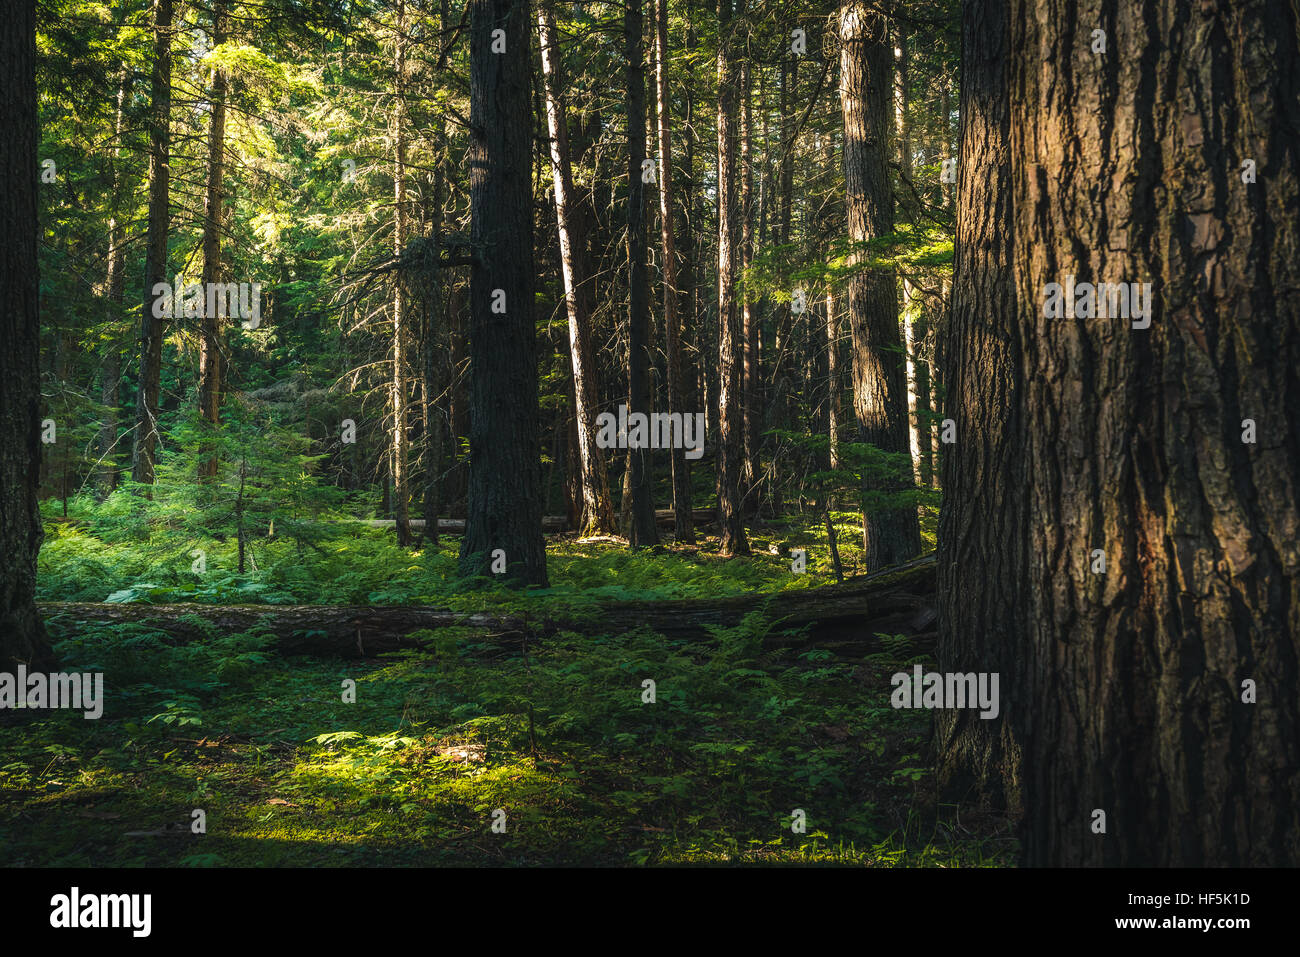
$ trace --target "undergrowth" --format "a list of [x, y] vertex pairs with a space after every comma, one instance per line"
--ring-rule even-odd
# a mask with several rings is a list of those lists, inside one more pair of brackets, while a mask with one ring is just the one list
[[[671, 641], [644, 629], [615, 637], [562, 633], [522, 654], [485, 660], [472, 633], [443, 630], [428, 650], [369, 662], [276, 658], [257, 634], [221, 636], [181, 645], [139, 626], [99, 627], [73, 636], [52, 625], [64, 670], [103, 670], [107, 703], [101, 720], [56, 711], [0, 730], [0, 841], [11, 864], [27, 866], [549, 864], [635, 865], [751, 862], [953, 866], [1006, 864], [1013, 848], [997, 822], [935, 814], [928, 755], [929, 715], [888, 707], [889, 674], [921, 659], [901, 636], [867, 659], [844, 661], [825, 651], [763, 652], [764, 622], [757, 613], [704, 646]], [[207, 834], [191, 833], [195, 809], [204, 811]], [[804, 834], [791, 830], [796, 810], [807, 817]], [[344, 703], [345, 681], [355, 681], [355, 703]], [[504, 814], [504, 834], [491, 831], [497, 809]]]

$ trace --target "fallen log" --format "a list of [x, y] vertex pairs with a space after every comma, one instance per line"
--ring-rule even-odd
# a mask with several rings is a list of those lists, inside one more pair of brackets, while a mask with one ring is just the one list
[[181, 640], [203, 641], [212, 632], [244, 632], [260, 625], [276, 637], [276, 650], [285, 655], [308, 654], [360, 658], [429, 644], [412, 633], [454, 627], [471, 629], [493, 645], [517, 649], [524, 636], [540, 640], [561, 630], [597, 634], [617, 634], [644, 626], [669, 638], [708, 642], [713, 639], [713, 628], [736, 627], [750, 612], [761, 611], [772, 625], [765, 646], [809, 645], [849, 652], [873, 650], [877, 634], [914, 636], [918, 650], [931, 649], [935, 580], [935, 558], [928, 556], [907, 565], [837, 585], [717, 599], [611, 602], [585, 616], [553, 617], [544, 613], [518, 617], [469, 614], [421, 606], [136, 604], [116, 603], [41, 603], [43, 617], [68, 628], [88, 624], [143, 623]]

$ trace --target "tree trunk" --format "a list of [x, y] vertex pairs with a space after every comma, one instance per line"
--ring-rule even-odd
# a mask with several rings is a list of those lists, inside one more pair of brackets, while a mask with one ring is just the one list
[[[390, 451], [392, 465], [394, 505], [397, 541], [400, 547], [410, 546], [412, 539], [410, 528], [410, 491], [408, 485], [407, 388], [404, 374], [408, 323], [405, 274], [407, 270], [399, 268], [394, 285], [393, 310], [393, 351], [389, 406], [393, 421]], [[397, 0], [395, 31], [395, 68], [393, 122], [394, 156], [394, 192], [393, 247], [395, 256], [402, 257], [406, 243], [406, 135], [404, 121], [405, 76], [406, 70], [405, 1]]]
[[589, 338], [593, 303], [592, 275], [581, 236], [574, 226], [574, 197], [566, 109], [563, 97], [564, 80], [553, 7], [549, 1], [538, 6], [538, 16], [557, 228], [568, 319], [570, 355], [582, 501], [581, 527], [586, 534], [613, 533], [615, 526], [604, 451], [596, 443], [596, 418], [599, 407], [598, 368]]
[[1022, 348], [1012, 267], [1013, 243], [1008, 66], [1012, 56], [1009, 18], [1002, 0], [976, 0], [967, 4], [963, 19], [963, 68], [954, 294], [944, 356], [948, 398], [944, 413], [956, 423], [956, 443], [946, 446], [942, 462], [944, 495], [938, 529], [939, 666], [943, 672], [1000, 672], [1001, 705], [999, 716], [988, 720], [971, 711], [956, 709], [936, 711], [936, 754], [940, 792], [951, 801], [970, 800], [1018, 811], [1020, 803], [1020, 752], [1012, 721], [1021, 699], [1022, 673], [1017, 664], [1027, 654], [1020, 636], [1026, 632], [1025, 526], [1027, 521], [1024, 420], [1020, 412], [1024, 384], [1018, 364]]
[[[451, 393], [448, 354], [450, 336], [447, 304], [450, 292], [445, 286], [444, 276], [435, 261], [424, 279], [426, 295], [422, 312], [423, 326], [421, 339], [423, 420], [425, 448], [424, 486], [422, 498], [426, 546], [436, 550], [439, 544], [438, 517], [444, 498], [444, 439], [451, 416], [443, 417], [439, 411], [439, 403], [445, 401], [450, 409]], [[443, 246], [447, 198], [447, 174], [440, 163], [434, 172], [430, 229], [435, 257], [440, 257]], [[442, 146], [446, 137], [446, 119], [440, 113], [435, 121], [434, 141]], [[440, 0], [439, 26], [445, 30], [449, 20], [449, 1]], [[436, 65], [440, 71], [446, 69], [449, 52], [445, 48]]]
[[467, 335], [465, 308], [467, 297], [467, 284], [451, 280], [448, 295], [447, 316], [449, 331], [448, 423], [451, 442], [451, 466], [445, 484], [446, 496], [449, 515], [464, 518], [467, 499], [468, 466], [463, 453], [463, 445], [468, 436], [468, 377], [466, 373]]
[[[685, 404], [681, 348], [681, 320], [678, 308], [681, 296], [677, 278], [677, 255], [675, 246], [672, 156], [667, 42], [668, 32], [667, 0], [655, 0], [656, 95], [659, 156], [659, 190], [662, 248], [662, 279], [669, 413], [689, 414]], [[675, 515], [675, 541], [679, 544], [694, 543], [690, 471], [684, 448], [675, 443], [670, 452], [673, 490], [673, 507]]]
[[[629, 148], [628, 175], [627, 245], [629, 262], [629, 415], [639, 412], [648, 415], [651, 411], [650, 371], [651, 367], [645, 207], [645, 188], [642, 165], [646, 157], [646, 118], [642, 0], [631, 0], [626, 7], [624, 26], [625, 52], [627, 59], [626, 82]], [[654, 517], [651, 456], [647, 438], [644, 447], [633, 449], [629, 434], [629, 493], [627, 538], [632, 546], [654, 545], [659, 541]]]
[[839, 323], [837, 310], [838, 302], [833, 286], [828, 282], [826, 297], [826, 336], [828, 409], [829, 453], [829, 464], [831, 469], [840, 469], [839, 438], [841, 423], [841, 409], [842, 375], [840, 368]]
[[[534, 314], [533, 211], [530, 177], [532, 126], [520, 119], [530, 115], [530, 68], [527, 0], [469, 0], [471, 27], [471, 113], [470, 148], [472, 240], [476, 251], [471, 271], [470, 468], [466, 531], [460, 551], [460, 568], [464, 575], [490, 575], [495, 552], [503, 553], [506, 578], [528, 584], [547, 585], [545, 549], [541, 526], [542, 504], [537, 363]], [[496, 29], [506, 52], [492, 52]]]
[[140, 364], [132, 470], [132, 481], [151, 486], [155, 479], [155, 456], [158, 437], [157, 424], [161, 375], [161, 360], [164, 320], [153, 315], [155, 285], [167, 282], [167, 244], [169, 219], [171, 64], [172, 0], [156, 0], [154, 18], [154, 55], [151, 80], [151, 90], [148, 216], [144, 284], [141, 319]]
[[108, 344], [101, 375], [101, 404], [106, 408], [98, 439], [99, 464], [97, 482], [100, 499], [107, 497], [117, 486], [118, 470], [114, 462], [118, 425], [119, 388], [121, 375], [120, 327], [125, 287], [125, 250], [124, 231], [121, 220], [122, 185], [117, 163], [120, 158], [125, 100], [132, 84], [132, 73], [124, 69], [119, 83], [114, 128], [114, 144], [111, 154], [109, 181], [111, 210], [108, 228], [108, 252], [103, 293], [107, 305], [106, 318], [109, 328]]
[[[742, 388], [743, 424], [741, 477], [743, 493], [742, 508], [747, 515], [757, 511], [758, 497], [756, 487], [759, 474], [760, 370], [758, 308], [749, 291], [749, 284], [746, 280], [743, 284], [742, 309], [743, 349]], [[746, 276], [753, 262], [754, 250], [753, 127], [752, 85], [748, 61], [743, 61], [740, 70], [740, 94], [743, 104], [740, 112], [741, 208], [741, 276]]]
[[[1300, 57], [1293, 15], [1277, 4], [1200, 5], [1194, 12], [1171, 0], [1139, 6], [1096, 0], [1083, 15], [1062, 0], [1014, 0], [1006, 14], [1010, 43], [988, 38], [987, 62], [967, 77], [1007, 119], [1004, 124], [974, 120], [964, 129], [962, 179], [963, 208], [979, 177], [1010, 179], [1011, 230], [986, 220], [969, 269], [960, 264], [948, 348], [950, 409], [977, 409], [956, 443], [982, 444], [945, 463], [948, 542], [940, 565], [953, 601], [989, 587], [1008, 596], [993, 617], [986, 599], [978, 615], [995, 633], [967, 629], [946, 609], [944, 662], [977, 661], [1015, 691], [1001, 707], [1022, 750], [1023, 856], [1030, 866], [1293, 866], [1300, 861], [1300, 704], [1295, 693], [1300, 655], [1300, 510], [1296, 463], [1300, 461], [1300, 307], [1284, 292], [1300, 285], [1296, 125], [1300, 76], [1283, 66]], [[1115, 301], [1070, 289], [1057, 316], [1052, 298], [1075, 283], [1151, 283], [1146, 316], [1124, 316]], [[1010, 485], [957, 484], [959, 456], [977, 455]], [[1003, 22], [991, 3], [966, 6], [967, 37]], [[948, 736], [977, 768], [992, 753], [985, 734]], [[1158, 38], [1123, 70], [1104, 67], [1131, 37]], [[1001, 136], [991, 152], [967, 140], [982, 126]], [[1108, 31], [1108, 53], [1091, 53], [1093, 23]], [[1174, 156], [1179, 176], [1165, 176], [1150, 164]], [[967, 393], [976, 381], [994, 384], [986, 401]], [[1014, 294], [1006, 286], [1004, 242], [1009, 242]], [[999, 442], [1011, 452], [1010, 465], [996, 459]], [[982, 559], [1001, 548], [1006, 556], [991, 566]], [[1021, 587], [1021, 605], [1003, 588]]]
[[4, 368], [0, 380], [0, 433], [11, 438], [0, 443], [0, 671], [12, 672], [20, 663], [39, 671], [53, 666], [53, 656], [34, 600], [37, 557], [44, 534], [37, 503], [41, 422], [39, 350], [40, 338], [38, 260], [38, 131], [35, 4], [29, 0], [18, 0], [0, 20], [0, 167], [6, 187], [0, 191], [0, 226], [6, 238], [0, 245], [0, 341], [4, 341]]
[[[223, 196], [226, 76], [224, 69], [214, 68], [210, 101], [211, 113], [208, 143], [208, 164], [202, 240], [203, 261], [202, 276], [204, 295], [200, 334], [199, 408], [201, 418], [215, 430], [219, 424], [222, 382], [222, 338], [221, 322], [225, 317], [225, 297], [209, 295], [212, 285], [222, 281], [221, 238]], [[220, 46], [226, 39], [226, 0], [215, 0], [213, 7], [213, 48]], [[206, 442], [208, 454], [199, 461], [199, 480], [216, 477], [220, 458], [214, 446]]]
[[[888, 173], [890, 97], [893, 84], [887, 20], [860, 0], [849, 0], [840, 8], [841, 66], [841, 98], [845, 131], [844, 160], [849, 234], [854, 241], [865, 241], [893, 232], [893, 193]], [[853, 356], [854, 403], [860, 440], [888, 453], [910, 453], [905, 368], [899, 327], [896, 277], [893, 269], [862, 268], [849, 279], [848, 297]], [[905, 561], [920, 552], [920, 541], [916, 507], [869, 507], [864, 510], [864, 542], [867, 569], [874, 570]], [[909, 487], [908, 474], [876, 480], [864, 479], [865, 491], [895, 492]], [[859, 263], [866, 257], [855, 251], [850, 261]]]
[[743, 523], [740, 485], [743, 479], [743, 411], [740, 400], [743, 383], [743, 331], [740, 326], [736, 300], [739, 228], [736, 175], [737, 69], [733, 57], [732, 0], [718, 0], [718, 47], [717, 60], [718, 94], [717, 121], [718, 167], [717, 171], [719, 296], [718, 303], [719, 367], [717, 452], [720, 538], [720, 553], [725, 556], [747, 555], [750, 551]]
[[[1013, 48], [1028, 55], [1010, 59], [1018, 320], [1029, 333], [1022, 361], [1030, 455], [1029, 664], [1025, 704], [1025, 857], [1030, 865], [1277, 866], [1300, 863], [1300, 466], [1300, 216], [1300, 71], [1295, 6], [1281, 3], [1091, 2], [1088, 16], [1063, 0], [1012, 3]], [[1152, 283], [1150, 328], [1134, 328], [1131, 319], [1045, 319], [1044, 286], [1075, 281]], [[1100, 60], [1085, 51], [1096, 26], [1108, 27], [1110, 47]], [[1097, 807], [1108, 814], [1108, 835], [1095, 835], [1088, 826]], [[1105, 553], [1106, 574], [1091, 574], [1095, 548]], [[1242, 702], [1245, 680], [1255, 681], [1258, 704]], [[1245, 159], [1257, 163], [1257, 182], [1242, 182]], [[1124, 47], [1143, 37], [1140, 57]], [[1258, 432], [1243, 442], [1247, 419]]]

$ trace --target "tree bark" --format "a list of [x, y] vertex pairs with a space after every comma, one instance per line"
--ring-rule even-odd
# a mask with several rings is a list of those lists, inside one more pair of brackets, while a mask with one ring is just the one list
[[38, 130], [35, 4], [29, 0], [17, 0], [0, 21], [0, 172], [6, 187], [0, 191], [0, 225], [6, 240], [0, 244], [0, 341], [4, 341], [3, 372], [0, 376], [0, 434], [10, 437], [0, 444], [0, 671], [12, 672], [20, 663], [39, 671], [54, 665], [46, 634], [34, 600], [37, 558], [43, 536], [37, 500], [40, 453], [41, 412], [39, 353], [40, 334], [38, 260]]
[[839, 439], [841, 424], [841, 409], [842, 375], [840, 367], [839, 321], [837, 309], [839, 300], [832, 285], [828, 283], [826, 298], [826, 340], [828, 411], [827, 420], [829, 435], [829, 464], [831, 469], [840, 469]]
[[[201, 418], [215, 430], [219, 425], [223, 369], [221, 321], [225, 318], [225, 296], [217, 297], [216, 309], [211, 295], [206, 292], [222, 280], [221, 241], [224, 168], [225, 104], [227, 80], [224, 68], [216, 67], [213, 71], [213, 82], [210, 100], [210, 119], [208, 143], [208, 160], [202, 241], [203, 265], [201, 276], [204, 290], [203, 315], [200, 326], [199, 410]], [[226, 40], [226, 0], [213, 0], [213, 50]], [[206, 443], [208, 455], [200, 459], [199, 480], [216, 477], [220, 458], [210, 442]]]
[[[389, 406], [393, 421], [390, 448], [397, 541], [400, 547], [411, 545], [408, 475], [409, 469], [405, 367], [408, 317], [403, 275], [405, 270], [399, 269], [394, 283], [393, 304], [393, 351]], [[397, 0], [395, 25], [393, 133], [394, 151], [394, 188], [393, 247], [395, 256], [402, 257], [406, 244], [406, 135], [404, 122], [405, 108], [406, 41], [405, 1]]]
[[[841, 99], [845, 131], [844, 160], [849, 233], [854, 242], [869, 240], [893, 232], [893, 194], [888, 172], [890, 105], [893, 77], [886, 19], [859, 0], [849, 0], [840, 8], [841, 68]], [[854, 402], [860, 440], [888, 453], [910, 453], [905, 370], [899, 326], [896, 277], [893, 269], [862, 268], [848, 280], [848, 302], [853, 351]], [[864, 512], [864, 542], [867, 569], [872, 570], [903, 562], [919, 553], [921, 543], [915, 506], [887, 508], [868, 507]], [[884, 493], [909, 488], [908, 475], [873, 480], [864, 478], [864, 484]], [[855, 251], [850, 261], [860, 264], [865, 257]]]
[[725, 556], [747, 555], [750, 551], [743, 523], [740, 486], [743, 479], [744, 427], [741, 393], [743, 386], [743, 334], [737, 310], [736, 293], [740, 231], [736, 176], [737, 70], [733, 48], [732, 0], [718, 0], [718, 41], [717, 64], [718, 89], [717, 124], [718, 168], [717, 172], [719, 297], [718, 304], [719, 359], [717, 455], [720, 538], [720, 553]]
[[164, 320], [153, 316], [155, 285], [167, 282], [167, 244], [169, 221], [170, 137], [172, 0], [156, 0], [154, 11], [154, 53], [151, 82], [148, 222], [141, 324], [139, 380], [133, 448], [132, 478], [134, 482], [151, 486], [155, 479], [155, 458], [158, 435], [157, 417], [159, 406]]
[[[743, 422], [741, 482], [743, 491], [742, 507], [746, 514], [755, 514], [758, 505], [757, 484], [759, 474], [760, 369], [758, 308], [749, 291], [750, 284], [747, 280], [742, 282], [742, 316], [743, 344], [742, 392]], [[740, 94], [743, 104], [740, 110], [741, 220], [741, 274], [746, 278], [753, 262], [754, 248], [753, 105], [752, 86], [748, 61], [743, 61], [740, 68]]]
[[[476, 254], [471, 269], [470, 370], [470, 465], [466, 533], [461, 544], [460, 567], [464, 575], [491, 575], [494, 551], [503, 551], [507, 580], [547, 585], [545, 549], [541, 526], [542, 502], [536, 338], [534, 317], [533, 208], [530, 178], [532, 127], [520, 119], [530, 115], [530, 66], [527, 0], [469, 0], [471, 31], [471, 92], [470, 143], [472, 239]], [[502, 30], [505, 52], [493, 52], [494, 30]]]
[[[626, 8], [624, 24], [628, 129], [629, 144], [628, 165], [627, 245], [629, 265], [629, 413], [651, 413], [650, 371], [651, 367], [645, 207], [645, 188], [642, 165], [646, 157], [646, 118], [642, 0], [630, 0]], [[653, 516], [652, 460], [647, 438], [645, 447], [628, 449], [629, 473], [627, 488], [629, 493], [627, 538], [632, 546], [646, 546], [658, 543], [658, 531]]]
[[590, 341], [591, 316], [594, 310], [592, 276], [580, 232], [575, 229], [573, 185], [561, 55], [552, 3], [539, 2], [538, 17], [558, 237], [567, 310], [574, 407], [582, 502], [581, 526], [587, 534], [610, 533], [615, 527], [605, 453], [596, 443], [596, 418], [599, 407], [598, 368]]
[[[1025, 702], [1025, 859], [1030, 865], [1255, 866], [1300, 865], [1300, 487], [1300, 215], [1300, 84], [1297, 15], [1293, 4], [1092, 1], [1079, 9], [1063, 0], [1011, 3], [1012, 47], [1026, 55], [1010, 59], [1017, 319], [1029, 333], [1022, 359], [1029, 438], [1029, 663]], [[1051, 319], [1044, 317], [1044, 285], [1076, 281], [1153, 283], [1149, 329], [1121, 319]], [[1099, 58], [1089, 51], [1092, 29], [1108, 27], [1109, 51]], [[1091, 833], [1090, 818], [1098, 807], [1107, 813], [1108, 834]], [[1105, 553], [1106, 574], [1091, 574], [1094, 548]], [[1257, 704], [1241, 701], [1246, 679], [1256, 682]], [[1243, 182], [1243, 161], [1257, 163], [1257, 182]], [[1254, 442], [1242, 441], [1248, 418], [1258, 431]]]
[[[667, 0], [655, 0], [655, 68], [658, 141], [659, 149], [659, 191], [662, 249], [663, 304], [669, 412], [688, 414], [685, 400], [682, 363], [680, 302], [683, 295], [678, 285], [677, 258], [674, 230], [673, 176], [667, 42], [668, 34], [668, 17]], [[684, 448], [674, 445], [670, 451], [675, 521], [675, 541], [679, 544], [694, 543], [690, 470]]]
[[124, 231], [121, 220], [122, 186], [118, 165], [121, 154], [125, 101], [132, 84], [132, 73], [124, 68], [119, 84], [114, 126], [114, 145], [111, 151], [109, 182], [111, 212], [108, 227], [108, 252], [103, 293], [107, 304], [106, 319], [109, 326], [109, 339], [101, 375], [100, 399], [105, 411], [98, 438], [99, 466], [96, 477], [100, 499], [107, 497], [117, 486], [118, 470], [114, 460], [117, 441], [119, 390], [121, 374], [121, 347], [119, 337], [125, 288], [125, 248]]
[[1013, 274], [1009, 63], [1012, 58], [1009, 17], [1002, 0], [969, 0], [963, 14], [960, 152], [952, 311], [946, 331], [944, 379], [949, 385], [944, 415], [955, 421], [956, 443], [946, 446], [942, 464], [944, 494], [938, 529], [939, 667], [944, 672], [999, 672], [1000, 715], [986, 720], [974, 712], [956, 709], [936, 711], [937, 774], [942, 795], [951, 801], [973, 801], [1018, 812], [1020, 804], [1020, 745], [1013, 726], [1013, 711], [1020, 705], [1023, 674], [1017, 663], [1024, 659], [1026, 528], [1025, 420], [1022, 415], [1021, 329]]

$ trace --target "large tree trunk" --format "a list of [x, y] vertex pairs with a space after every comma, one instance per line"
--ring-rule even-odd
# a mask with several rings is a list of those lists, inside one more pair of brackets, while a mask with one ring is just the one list
[[[399, 269], [394, 283], [393, 306], [393, 350], [389, 408], [392, 419], [390, 455], [393, 484], [394, 515], [398, 545], [404, 547], [411, 543], [410, 519], [409, 458], [407, 430], [407, 389], [405, 372], [408, 325], [405, 269]], [[395, 30], [395, 69], [393, 118], [394, 168], [393, 248], [395, 256], [402, 257], [406, 243], [406, 147], [405, 116], [406, 30], [404, 0], [397, 0]]]
[[37, 557], [43, 534], [37, 503], [41, 421], [39, 353], [40, 336], [38, 262], [38, 118], [35, 76], [36, 52], [35, 6], [31, 0], [17, 0], [0, 21], [0, 172], [6, 187], [0, 191], [0, 227], [6, 240], [0, 244], [0, 341], [4, 341], [3, 372], [0, 376], [0, 433], [9, 438], [0, 443], [0, 671], [12, 672], [21, 663], [37, 671], [51, 667], [53, 662], [44, 628], [34, 602]]
[[[202, 241], [203, 260], [202, 279], [205, 294], [200, 332], [199, 410], [201, 418], [215, 430], [219, 424], [223, 370], [221, 321], [225, 318], [225, 296], [218, 296], [215, 310], [213, 298], [207, 291], [222, 281], [221, 248], [222, 209], [223, 200], [226, 75], [224, 69], [218, 67], [213, 70], [208, 145], [208, 161]], [[226, 0], [215, 0], [213, 7], [213, 49], [225, 42], [226, 18]], [[200, 460], [199, 479], [216, 477], [220, 459], [215, 448], [208, 444], [208, 455]]]
[[[1300, 75], [1283, 67], [1300, 57], [1294, 13], [1265, 2], [1187, 7], [1171, 0], [1139, 6], [1096, 0], [1081, 11], [1061, 0], [1014, 0], [1007, 14], [1012, 42], [987, 54], [1006, 66], [1009, 138], [978, 160], [1009, 154], [1012, 230], [988, 227], [986, 243], [1011, 235], [1014, 313], [989, 308], [1010, 301], [994, 284], [1006, 278], [990, 268], [982, 289], [964, 281], [955, 286], [953, 316], [999, 312], [1023, 337], [997, 343], [998, 325], [973, 341], [968, 327], [949, 371], [977, 364], [964, 381], [950, 377], [950, 409], [972, 402], [966, 382], [1002, 377], [979, 417], [997, 439], [969, 424], [956, 443], [985, 443], [983, 461], [1003, 442], [1013, 457], [1007, 476], [1023, 485], [957, 492], [955, 466], [945, 465], [951, 509], [945, 559], [955, 599], [1000, 581], [1024, 588], [1023, 604], [980, 604], [994, 637], [958, 628], [946, 661], [978, 661], [1015, 691], [1003, 707], [1022, 750], [1023, 854], [1028, 865], [1185, 866], [1300, 864], [1300, 702], [1296, 694], [1300, 653], [1300, 494], [1296, 479], [1300, 453], [1300, 308], [1288, 291], [1300, 287], [1297, 157]], [[1098, 315], [1080, 292], [1055, 316], [1049, 284], [1069, 285], [1074, 282], [1152, 283], [1147, 317]], [[977, 768], [994, 753], [985, 734], [958, 736]], [[1134, 37], [1142, 38], [1143, 54], [1119, 70], [1104, 67]], [[974, 2], [967, 7], [968, 36], [997, 14]], [[1108, 31], [1108, 53], [1089, 53], [1095, 23]], [[1012, 555], [991, 566], [982, 559], [1006, 544]], [[995, 342], [992, 365], [984, 369], [983, 342]], [[953, 562], [953, 548], [977, 557]]]
[[[470, 0], [471, 38], [471, 112], [470, 151], [472, 240], [476, 251], [471, 272], [470, 350], [471, 354], [470, 463], [466, 533], [461, 545], [460, 568], [466, 575], [490, 575], [495, 551], [503, 552], [507, 579], [544, 586], [547, 582], [545, 549], [541, 526], [542, 504], [537, 359], [534, 315], [533, 210], [530, 178], [532, 126], [520, 119], [530, 115], [529, 20], [526, 0]], [[505, 53], [493, 53], [494, 30], [504, 30]]]
[[153, 485], [155, 477], [155, 457], [158, 438], [157, 423], [161, 375], [161, 360], [164, 320], [153, 315], [155, 285], [167, 282], [167, 242], [169, 219], [171, 61], [172, 0], [156, 0], [154, 18], [154, 52], [151, 87], [148, 220], [141, 324], [139, 380], [133, 450], [132, 479], [137, 483]]
[[[1188, 866], [1300, 865], [1300, 377], [1300, 138], [1300, 55], [1295, 4], [1268, 2], [1146, 2], [1013, 2], [1012, 127], [1018, 320], [1029, 333], [1022, 362], [1030, 436], [1029, 675], [1025, 701], [1025, 853], [1028, 864]], [[1153, 313], [1145, 330], [1121, 319], [1045, 319], [1043, 286], [1069, 277], [1095, 282], [1151, 282]], [[1081, 55], [1096, 27], [1109, 27], [1109, 51], [1100, 59]], [[1087, 824], [1098, 807], [1108, 814], [1108, 834], [1094, 835]], [[1106, 574], [1091, 574], [1093, 549], [1105, 552]], [[1245, 159], [1257, 163], [1257, 183], [1241, 179]], [[1242, 702], [1245, 680], [1255, 682], [1258, 703]], [[1252, 420], [1258, 436], [1243, 442], [1244, 420]]]
[[998, 717], [986, 719], [971, 711], [955, 709], [936, 711], [936, 744], [939, 784], [946, 798], [1008, 806], [1014, 814], [1020, 802], [1019, 748], [1012, 719], [1021, 702], [1023, 642], [1017, 637], [1025, 632], [1026, 491], [1024, 420], [1022, 416], [1021, 330], [1012, 270], [1013, 242], [1009, 124], [1011, 103], [1006, 74], [1011, 57], [1008, 15], [1003, 0], [972, 0], [963, 15], [963, 75], [960, 104], [961, 125], [953, 308], [947, 328], [944, 379], [948, 384], [946, 415], [956, 423], [956, 443], [947, 446], [942, 462], [944, 495], [938, 531], [939, 665], [943, 672], [999, 672], [1002, 703]]
[[736, 178], [737, 68], [735, 63], [731, 0], [718, 0], [718, 42], [717, 65], [718, 87], [717, 126], [718, 162], [717, 180], [719, 296], [718, 301], [719, 365], [717, 453], [720, 538], [720, 551], [723, 556], [746, 555], [750, 551], [743, 523], [740, 485], [743, 479], [743, 412], [740, 395], [743, 385], [743, 336], [736, 303], [736, 289], [740, 233]]
[[[840, 9], [841, 67], [841, 99], [845, 131], [844, 160], [849, 234], [854, 241], [868, 240], [893, 232], [893, 192], [888, 173], [890, 106], [893, 76], [886, 19], [859, 0], [848, 0]], [[848, 302], [853, 351], [854, 404], [859, 428], [859, 439], [888, 453], [910, 453], [904, 354], [899, 329], [896, 278], [893, 269], [863, 268], [849, 279]], [[919, 553], [920, 541], [916, 507], [910, 505], [902, 507], [867, 507], [864, 511], [864, 543], [867, 569], [873, 570], [904, 561]], [[908, 488], [910, 472], [878, 480], [864, 479], [865, 491], [894, 492]], [[864, 257], [856, 252], [851, 259], [859, 263]]]
[[614, 532], [615, 527], [605, 454], [596, 442], [596, 419], [599, 406], [598, 369], [590, 342], [593, 299], [592, 275], [581, 234], [575, 227], [574, 193], [565, 102], [562, 95], [564, 83], [554, 12], [550, 1], [538, 5], [538, 18], [558, 236], [567, 310], [574, 407], [582, 502], [581, 528], [589, 534]]
[[[669, 411], [689, 414], [685, 404], [681, 348], [681, 320], [678, 308], [681, 298], [677, 277], [677, 255], [675, 246], [672, 156], [667, 42], [668, 32], [667, 0], [655, 0], [655, 64], [657, 119], [659, 154], [659, 192], [661, 225], [663, 302]], [[693, 544], [694, 534], [691, 513], [691, 484], [689, 467], [684, 448], [675, 443], [670, 452], [675, 520], [675, 542]]]
[[[648, 415], [651, 411], [650, 373], [652, 364], [650, 352], [650, 323], [646, 258], [645, 187], [642, 164], [646, 157], [646, 118], [642, 0], [629, 0], [625, 15], [626, 85], [629, 147], [628, 175], [627, 245], [629, 265], [629, 415], [638, 412]], [[633, 449], [629, 441], [628, 516], [627, 538], [632, 546], [654, 545], [659, 541], [654, 516], [651, 452], [647, 446]]]

